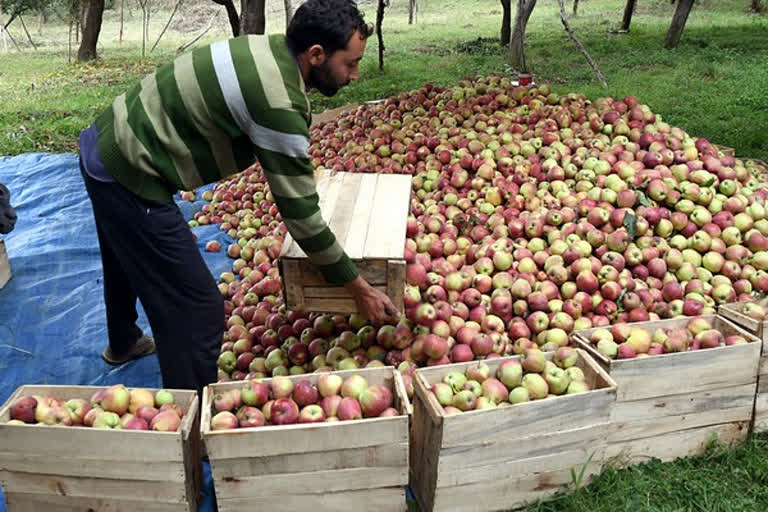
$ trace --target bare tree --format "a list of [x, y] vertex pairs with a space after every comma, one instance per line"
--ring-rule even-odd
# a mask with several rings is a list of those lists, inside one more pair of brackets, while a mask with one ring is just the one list
[[576, 16], [578, 15], [578, 10], [579, 0], [573, 0], [573, 15]]
[[119, 37], [119, 42], [121, 45], [123, 41], [124, 21], [124, 4], [125, 0], [121, 0], [120, 9], [120, 16]]
[[151, 49], [149, 53], [152, 53], [158, 44], [169, 27], [176, 13], [180, 7], [184, 0], [177, 0], [173, 10], [168, 20]]
[[668, 32], [664, 44], [665, 48], [675, 48], [679, 42], [690, 12], [693, 6], [694, 0], [678, 0], [677, 6]]
[[382, 29], [383, 20], [385, 8], [389, 6], [390, 0], [378, 0], [376, 23], [376, 32], [378, 41], [379, 69], [383, 71], [384, 63], [383, 57], [385, 49], [383, 40]]
[[506, 46], [510, 44], [511, 30], [511, 0], [501, 0], [503, 12], [500, 39], [500, 43], [502, 46]]
[[409, 17], [408, 21], [409, 25], [410, 25], [417, 21], [416, 19], [418, 10], [419, 8], [418, 4], [418, 0], [409, 0], [408, 11]]
[[515, 69], [521, 71], [527, 71], [527, 65], [525, 60], [524, 45], [525, 33], [528, 21], [536, 4], [536, 0], [518, 0], [517, 10], [514, 28], [510, 44], [509, 57], [509, 63]]
[[246, 34], [264, 34], [266, 21], [265, 16], [265, 8], [266, 0], [241, 0], [240, 28], [240, 32]]
[[284, 0], [284, 4], [286, 20], [286, 28], [289, 25], [294, 13], [293, 5], [292, 4], [292, 0]]
[[240, 33], [240, 17], [234, 4], [232, 0], [211, 0], [216, 4], [224, 6], [227, 12], [228, 18], [230, 25], [232, 31], [233, 37], [237, 37]]
[[766, 7], [763, 5], [762, 0], [751, 0], [751, 3], [750, 10], [755, 13], [761, 13], [765, 11]]
[[92, 60], [97, 58], [97, 45], [100, 32], [102, 25], [102, 21], [105, 4], [104, 0], [90, 0], [86, 13], [85, 19], [85, 23], [82, 29], [82, 38], [78, 53], [78, 61]]
[[636, 5], [636, 0], [628, 0], [625, 8], [621, 31], [628, 32], [630, 28], [632, 18]]
[[558, 2], [560, 9], [562, 23], [569, 37], [576, 45], [580, 51], [585, 57], [589, 64], [592, 68], [603, 87], [607, 88], [607, 83], [603, 74], [596, 63], [589, 54], [588, 52], [571, 28], [567, 18], [566, 9], [565, 10], [564, 0], [558, 0]]

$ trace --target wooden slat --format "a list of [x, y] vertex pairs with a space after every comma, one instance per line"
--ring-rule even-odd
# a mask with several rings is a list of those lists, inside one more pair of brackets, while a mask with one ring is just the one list
[[345, 250], [350, 259], [355, 260], [359, 260], [363, 258], [363, 253], [368, 233], [369, 220], [372, 210], [374, 197], [380, 174], [362, 174], [362, 179], [352, 214], [350, 228], [343, 244]]
[[413, 408], [410, 400], [407, 395], [404, 382], [400, 372], [394, 372], [394, 377], [393, 381], [396, 392], [394, 395], [396, 406], [400, 411], [411, 417], [413, 413]]
[[658, 458], [663, 461], [669, 461], [682, 457], [702, 453], [713, 439], [717, 439], [719, 443], [726, 444], [740, 441], [746, 438], [749, 428], [749, 422], [737, 422], [679, 431], [658, 436], [607, 444], [606, 459], [616, 457], [617, 462], [624, 463], [637, 463], [646, 462], [652, 458]]
[[307, 453], [288, 454], [275, 456], [212, 460], [214, 477], [218, 480], [234, 479], [247, 475], [266, 475], [335, 470], [356, 468], [407, 467], [408, 443], [400, 443], [349, 449], [315, 451]]
[[667, 433], [733, 422], [751, 422], [754, 402], [750, 401], [749, 405], [721, 410], [716, 409], [695, 413], [676, 415], [617, 423], [614, 430], [608, 437], [608, 443], [630, 442], [642, 438], [655, 438]]
[[722, 411], [735, 408], [740, 409], [750, 406], [754, 399], [755, 389], [755, 383], [694, 393], [671, 394], [666, 396], [630, 401], [617, 402], [613, 409], [612, 422], [622, 424], [635, 421], [692, 414], [715, 410]]
[[124, 479], [95, 478], [76, 476], [48, 475], [18, 472], [0, 471], [0, 478], [3, 488], [15, 493], [44, 494], [105, 499], [129, 500], [145, 502], [186, 503], [186, 491], [184, 483], [145, 480], [138, 482], [129, 483]]
[[[387, 281], [387, 260], [368, 260], [364, 261], [354, 261], [361, 276], [372, 285], [386, 285]], [[322, 276], [311, 264], [308, 260], [304, 259], [299, 262], [301, 270], [301, 277], [300, 281], [303, 286], [329, 286]]]
[[87, 498], [40, 494], [28, 494], [12, 492], [5, 495], [9, 512], [71, 512], [75, 511], [112, 512], [196, 512], [197, 508], [193, 509], [184, 504], [178, 503], [156, 503], [144, 501]]
[[754, 433], [768, 431], [768, 390], [757, 394], [755, 402]]
[[11, 270], [9, 261], [7, 253], [5, 246], [4, 240], [0, 240], [0, 289], [2, 289], [5, 285], [11, 278]]
[[344, 173], [335, 208], [329, 223], [329, 228], [334, 234], [338, 243], [344, 248], [344, 244], [350, 231], [357, 198], [362, 182], [363, 174]]
[[301, 270], [298, 260], [292, 259], [285, 259], [281, 258], [279, 261], [282, 277], [282, 283], [287, 306], [293, 310], [305, 310], [305, 297], [303, 284], [301, 278]]
[[294, 493], [299, 488], [310, 490], [321, 490], [330, 493], [398, 486], [405, 486], [408, 481], [407, 466], [403, 464], [398, 466], [386, 467], [363, 467], [332, 470], [321, 470], [297, 473], [267, 474], [252, 476], [242, 476], [220, 479], [214, 474], [215, 486], [217, 495], [225, 496], [236, 496], [240, 498], [254, 498]]
[[400, 312], [404, 312], [404, 298], [405, 278], [406, 266], [404, 260], [389, 260], [387, 270], [387, 288], [386, 293], [389, 297], [394, 305]]
[[[317, 186], [317, 190], [319, 197], [319, 206], [323, 219], [329, 222], [333, 214], [341, 185], [344, 177], [344, 173], [340, 173], [329, 177], [320, 181]], [[295, 240], [287, 234], [281, 252], [280, 257], [293, 258], [306, 258], [306, 255]]]
[[417, 372], [414, 379], [413, 428], [413, 434], [411, 438], [412, 454], [410, 458], [410, 486], [422, 511], [433, 511], [438, 470], [438, 466], [442, 442], [442, 418], [440, 413], [435, 414], [433, 407], [429, 402], [430, 398], [434, 398], [425, 386], [423, 377]]
[[311, 311], [320, 311], [328, 313], [348, 314], [357, 313], [357, 309], [356, 302], [351, 298], [347, 299], [305, 298], [305, 304], [307, 309]]
[[156, 460], [147, 461], [135, 460], [131, 461], [119, 458], [112, 458], [107, 451], [101, 458], [69, 457], [53, 457], [48, 454], [20, 454], [16, 452], [0, 452], [0, 471], [5, 471], [81, 477], [124, 479], [127, 483], [131, 480], [162, 480], [172, 482], [185, 482], [185, 468], [181, 462], [175, 462]]
[[[328, 493], [324, 492], [313, 493], [300, 493], [301, 489], [296, 488], [291, 492], [281, 495], [278, 499], [266, 489], [262, 503], [268, 503], [268, 511], [273, 512], [291, 512], [302, 511], [325, 512], [335, 512], [357, 510], [364, 510], [368, 512], [401, 512], [407, 509], [404, 486], [365, 490]], [[251, 498], [222, 498], [217, 495], [217, 503], [219, 512], [240, 512], [253, 509], [259, 502]]]
[[371, 258], [401, 259], [403, 254], [410, 200], [411, 184], [411, 177], [407, 175], [383, 175], [379, 178], [373, 205], [363, 257]]
[[446, 468], [456, 467], [471, 468], [494, 464], [500, 464], [510, 460], [520, 461], [530, 458], [535, 458], [553, 455], [587, 447], [594, 447], [600, 445], [605, 445], [606, 436], [610, 428], [610, 422], [599, 425], [567, 430], [539, 433], [524, 437], [510, 436], [510, 440], [494, 441], [485, 441], [464, 445], [446, 447], [441, 450], [439, 462], [439, 472]]
[[[341, 298], [353, 300], [353, 298], [349, 292], [342, 286], [335, 286], [327, 285], [325, 286], [307, 286], [303, 288], [303, 294], [306, 300], [323, 298], [332, 299]], [[382, 286], [375, 286], [373, 287], [386, 294], [387, 290], [386, 287]]]
[[763, 376], [767, 376], [768, 378], [768, 353], [765, 352], [765, 347], [764, 349], [764, 353], [760, 360], [760, 366], [758, 371], [758, 375]]
[[757, 337], [762, 337], [765, 323], [749, 317], [743, 314], [744, 303], [734, 303], [730, 304], [725, 304], [719, 307], [718, 310], [719, 314], [733, 322]]
[[[527, 503], [548, 497], [560, 491], [564, 491], [572, 481], [571, 469], [561, 469], [553, 471], [548, 471], [522, 477], [505, 478], [503, 474], [495, 474], [481, 482], [439, 489], [436, 494], [434, 510], [439, 511], [447, 511], [478, 512], [492, 510], [507, 510], [519, 507]], [[588, 483], [591, 476], [600, 471], [600, 464], [593, 463], [586, 466], [584, 473], [584, 484]]]
[[470, 471], [461, 465], [445, 466], [441, 465], [438, 475], [437, 488], [439, 493], [442, 488], [481, 483], [502, 474], [504, 478], [515, 478], [538, 473], [574, 469], [577, 473], [588, 461], [597, 464], [604, 459], [605, 443], [599, 445], [587, 446], [572, 450], [536, 457], [521, 459], [507, 458], [504, 462], [475, 466]]

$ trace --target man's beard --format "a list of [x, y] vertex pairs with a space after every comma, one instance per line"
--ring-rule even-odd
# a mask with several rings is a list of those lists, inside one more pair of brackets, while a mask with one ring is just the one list
[[328, 97], [334, 96], [342, 86], [347, 84], [339, 84], [333, 76], [326, 62], [321, 65], [316, 67], [312, 67], [310, 71], [309, 82], [310, 87], [314, 88], [324, 95]]

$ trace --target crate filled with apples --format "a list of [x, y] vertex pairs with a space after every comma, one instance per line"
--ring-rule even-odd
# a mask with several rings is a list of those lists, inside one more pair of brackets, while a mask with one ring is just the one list
[[392, 366], [255, 380], [237, 381], [209, 385], [204, 391], [201, 421], [202, 438], [211, 463], [219, 512], [238, 511], [257, 503], [269, 501], [271, 510], [301, 510], [306, 509], [335, 511], [357, 509], [361, 501], [374, 510], [403, 510], [405, 506], [405, 489], [408, 479], [410, 405], [402, 376]]
[[0, 410], [0, 480], [9, 510], [106, 510], [197, 511], [201, 482], [198, 401], [196, 392], [188, 390], [133, 388], [117, 385], [109, 387], [26, 385], [18, 388]]
[[768, 348], [765, 347], [768, 343], [768, 298], [760, 301], [731, 303], [720, 306], [719, 311], [720, 315], [730, 320], [751, 334], [762, 340], [762, 348], [758, 372], [758, 387], [755, 402], [755, 408], [753, 424], [753, 431], [760, 432], [768, 430]]
[[646, 322], [620, 323], [607, 327], [577, 331], [572, 335], [575, 344], [590, 352], [617, 383], [617, 399], [612, 418], [612, 428], [608, 436], [608, 457], [621, 454], [626, 462], [641, 462], [653, 457], [670, 460], [703, 452], [713, 437], [724, 443], [739, 441], [747, 435], [752, 418], [761, 345], [758, 339], [717, 314]]
[[415, 395], [412, 433], [411, 487], [422, 510], [506, 510], [564, 491], [572, 481], [571, 471], [582, 472], [585, 482], [602, 467], [611, 412], [616, 396], [616, 386], [608, 374], [583, 350], [566, 347], [554, 352], [544, 352], [530, 348], [524, 355], [418, 369], [414, 378]]

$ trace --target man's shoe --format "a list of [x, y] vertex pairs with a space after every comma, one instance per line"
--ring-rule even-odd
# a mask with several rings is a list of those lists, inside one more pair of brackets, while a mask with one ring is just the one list
[[131, 360], [138, 359], [156, 352], [156, 348], [155, 343], [152, 337], [143, 336], [137, 340], [137, 341], [128, 353], [121, 357], [116, 357], [108, 346], [102, 353], [102, 357], [108, 364], [115, 365], [121, 365]]

